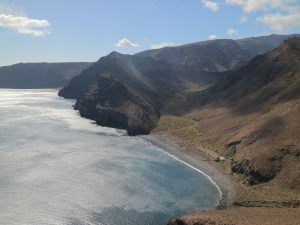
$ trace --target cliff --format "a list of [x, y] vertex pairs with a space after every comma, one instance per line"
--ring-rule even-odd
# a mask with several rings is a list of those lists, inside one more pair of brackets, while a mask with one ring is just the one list
[[78, 76], [71, 80], [70, 84], [66, 87], [59, 91], [59, 95], [66, 98], [72, 98], [77, 99], [76, 109], [78, 109], [81, 115], [87, 118], [95, 120], [99, 124], [112, 127], [126, 129], [130, 135], [145, 134], [149, 133], [154, 127], [158, 121], [159, 115], [158, 111], [163, 109], [173, 98], [191, 88], [200, 89], [205, 86], [210, 85], [219, 79], [215, 74], [175, 65], [148, 57], [126, 55], [114, 52], [102, 58]]
[[151, 104], [139, 97], [122, 83], [111, 76], [99, 76], [99, 79], [94, 83], [90, 85], [88, 90], [78, 100], [74, 108], [79, 110], [81, 116], [89, 118], [96, 121], [97, 124], [104, 126], [128, 130], [127, 131], [129, 135], [145, 134], [149, 134], [150, 132], [155, 126], [159, 119], [159, 113]]

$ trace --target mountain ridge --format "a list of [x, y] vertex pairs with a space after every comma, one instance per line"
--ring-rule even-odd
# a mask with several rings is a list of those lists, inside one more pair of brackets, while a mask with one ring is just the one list
[[[254, 56], [268, 52], [282, 43], [285, 39], [296, 36], [300, 36], [299, 34], [283, 35], [277, 35], [273, 34], [273, 35], [254, 37], [244, 38], [235, 40], [229, 39], [220, 39], [203, 41], [171, 47], [167, 47], [143, 51], [136, 54], [137, 55], [145, 56], [167, 61], [176, 64], [181, 64], [185, 65], [193, 62], [200, 65], [197, 66], [203, 70], [206, 70], [205, 67], [212, 69], [208, 72], [220, 72], [239, 68], [247, 64]], [[200, 53], [201, 58], [205, 58], [209, 57], [204, 64], [200, 61], [194, 61], [195, 55]], [[220, 60], [220, 55], [222, 59], [223, 57], [235, 62], [231, 65]], [[217, 53], [212, 55], [211, 48], [206, 48], [212, 45]], [[226, 51], [226, 47], [231, 47], [230, 52]], [[232, 48], [234, 48], [234, 52], [232, 52]]]
[[6, 66], [0, 67], [0, 88], [56, 88], [61, 87], [67, 85], [69, 81], [74, 77], [79, 74], [84, 70], [88, 68], [92, 63], [80, 62], [56, 63], [44, 63], [23, 63], [15, 64], [10, 66]]
[[[226, 77], [226, 73], [230, 70], [238, 70], [244, 64], [250, 60], [251, 54], [241, 48], [235, 40], [214, 40], [174, 47], [170, 47], [156, 50], [152, 50], [131, 55], [113, 52], [108, 55], [101, 58], [82, 73], [71, 80], [70, 84], [61, 90], [60, 89], [59, 95], [66, 98], [73, 98], [82, 103], [86, 96], [91, 96], [88, 92], [91, 87], [92, 93], [97, 83], [107, 75], [116, 81], [120, 81], [129, 92], [138, 96], [145, 102], [153, 107], [154, 111], [173, 111], [174, 105], [183, 103], [198, 90], [203, 90]], [[80, 104], [77, 108], [79, 112], [86, 111], [84, 104]], [[274, 43], [278, 43], [282, 39], [290, 36], [277, 36]], [[153, 53], [164, 53], [158, 57], [151, 55]], [[126, 119], [131, 118], [126, 111]], [[249, 42], [252, 43], [250, 38], [245, 45]], [[170, 54], [173, 58], [170, 61]], [[88, 115], [86, 112], [81, 115]], [[95, 101], [94, 106], [98, 105]], [[174, 51], [178, 53], [173, 55]], [[164, 51], [172, 51], [166, 53]], [[165, 59], [169, 57], [169, 61]]]

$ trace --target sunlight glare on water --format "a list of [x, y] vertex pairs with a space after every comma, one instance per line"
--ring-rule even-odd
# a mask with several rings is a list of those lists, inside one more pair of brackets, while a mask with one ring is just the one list
[[72, 108], [74, 101], [62, 99], [57, 96], [57, 90], [22, 90], [0, 89], [0, 224], [19, 225], [58, 225], [92, 224], [115, 225], [162, 225], [175, 216], [200, 209], [209, 209], [214, 208], [218, 200], [219, 194], [217, 189], [206, 177], [161, 151], [157, 151], [157, 147], [135, 138], [123, 136], [124, 132], [119, 130], [97, 126], [89, 120], [81, 118]]

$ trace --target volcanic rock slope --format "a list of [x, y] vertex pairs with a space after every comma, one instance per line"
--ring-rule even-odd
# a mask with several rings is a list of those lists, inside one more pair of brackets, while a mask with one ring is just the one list
[[65, 86], [74, 77], [79, 74], [85, 69], [89, 67], [92, 63], [86, 63], [76, 62], [74, 63], [22, 63], [9, 66], [0, 67], [0, 88], [56, 88]]
[[215, 151], [219, 155], [223, 156], [227, 159], [223, 164], [224, 169], [228, 171], [239, 184], [237, 193], [232, 208], [210, 212], [198, 212], [169, 221], [170, 225], [184, 225], [213, 224], [218, 225], [229, 224], [234, 225], [299, 224], [300, 188], [300, 38], [290, 38], [277, 48], [266, 54], [257, 56], [247, 65], [232, 73], [224, 80], [203, 91], [192, 94], [182, 107], [186, 108], [186, 112], [179, 117], [174, 117], [163, 116], [155, 132], [166, 132], [182, 139], [186, 143], [190, 143], [189, 147], [198, 147]]
[[199, 70], [210, 72], [219, 72], [236, 69], [247, 64], [254, 56], [268, 52], [282, 44], [285, 39], [292, 37], [299, 36], [298, 34], [286, 35], [277, 35], [272, 35], [246, 38], [237, 40], [221, 39], [199, 42], [175, 47], [167, 47], [159, 49], [149, 50], [135, 54], [137, 55], [151, 57], [159, 60], [163, 60], [173, 64], [189, 66]]
[[[204, 71], [197, 65], [179, 65], [175, 63], [140, 55], [126, 55], [115, 52], [113, 52], [107, 56], [102, 58], [79, 76], [74, 78], [69, 85], [60, 91], [58, 95], [68, 98], [73, 98], [77, 99], [76, 107], [82, 116], [95, 120], [100, 125], [126, 129], [130, 135], [141, 134], [147, 134], [154, 128], [160, 116], [159, 110], [163, 109], [177, 95], [191, 89], [199, 90], [212, 84], [222, 76], [213, 72]], [[233, 54], [224, 59], [226, 61], [232, 61]], [[238, 49], [242, 52], [245, 52], [235, 45], [233, 52]], [[214, 45], [218, 46], [217, 41]]]
[[[257, 56], [247, 65], [229, 75], [224, 81], [220, 82], [205, 90], [192, 94], [182, 107], [188, 109], [182, 116], [194, 122], [193, 138], [189, 140], [189, 135], [185, 136], [186, 140], [211, 149], [231, 160], [231, 170], [235, 173], [242, 174], [248, 184], [253, 185], [267, 182], [269, 186], [300, 192], [300, 165], [299, 161], [300, 151], [300, 38], [291, 38], [269, 53]], [[184, 127], [180, 127], [180, 129], [172, 132], [179, 135], [185, 132]]]
[[[60, 91], [58, 95], [68, 98], [73, 98], [77, 99], [76, 108], [80, 111], [81, 115], [94, 120], [101, 125], [114, 127], [131, 130], [130, 134], [147, 134], [154, 128], [160, 116], [159, 111], [164, 111], [166, 108], [170, 110], [174, 105], [183, 103], [191, 93], [204, 89], [218, 81], [223, 79], [227, 71], [234, 68], [238, 68], [248, 62], [252, 56], [252, 54], [240, 46], [236, 41], [230, 40], [214, 40], [171, 48], [167, 48], [143, 52], [135, 55], [126, 55], [114, 52], [105, 57], [103, 57], [80, 75], [74, 78], [69, 85]], [[132, 107], [131, 110], [125, 110], [130, 107], [123, 107], [129, 102]], [[117, 103], [111, 99], [123, 99]], [[133, 110], [134, 106], [138, 106], [139, 111]], [[128, 100], [123, 96], [131, 96]], [[143, 127], [140, 131], [137, 127]], [[127, 94], [123, 95], [124, 89]], [[249, 41], [246, 43], [253, 43], [253, 41]], [[118, 91], [118, 87], [123, 91]], [[132, 101], [133, 98], [138, 100]], [[102, 85], [102, 81], [106, 86]]]

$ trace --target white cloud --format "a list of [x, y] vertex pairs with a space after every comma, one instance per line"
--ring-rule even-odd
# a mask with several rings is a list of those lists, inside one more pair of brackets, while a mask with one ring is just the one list
[[235, 5], [241, 6], [244, 11], [248, 13], [258, 11], [274, 9], [286, 10], [291, 6], [289, 5], [293, 4], [297, 2], [297, 0], [225, 0], [225, 2], [226, 4]]
[[245, 5], [245, 4], [247, 0], [225, 0], [225, 3], [231, 5], [238, 5], [242, 6]]
[[217, 39], [217, 35], [213, 34], [211, 35], [209, 35], [208, 38], [209, 40], [213, 40]]
[[219, 10], [219, 3], [215, 2], [211, 0], [202, 0], [202, 3], [204, 7], [208, 8], [213, 11], [215, 12]]
[[135, 48], [139, 47], [139, 45], [135, 43], [132, 42], [126, 38], [124, 38], [120, 40], [116, 43], [115, 44], [116, 47], [128, 47]]
[[283, 32], [287, 31], [291, 28], [296, 27], [300, 27], [300, 13], [286, 15], [282, 15], [279, 13], [275, 14], [271, 14], [259, 17], [258, 17], [257, 21], [264, 24], [269, 25], [271, 28], [272, 29], [278, 32]]
[[172, 43], [168, 43], [164, 42], [165, 43], [155, 44], [150, 45], [150, 48], [153, 49], [158, 49], [170, 46], [174, 46], [176, 44]]
[[[267, 25], [273, 30], [280, 32], [285, 32], [294, 27], [300, 27], [300, 4], [299, 0], [225, 0], [225, 4], [236, 5], [242, 8], [244, 12], [249, 13], [259, 12], [263, 12], [263, 14], [257, 18], [257, 22]], [[241, 22], [245, 22], [244, 15], [240, 19]]]
[[245, 16], [241, 16], [240, 18], [240, 22], [243, 23], [244, 23], [248, 22], [248, 18]]
[[22, 8], [22, 7], [19, 6], [11, 3], [9, 3], [6, 1], [4, 1], [0, 0], [0, 14], [19, 15], [17, 16], [26, 16]]
[[227, 34], [232, 36], [237, 34], [238, 32], [239, 31], [233, 28], [231, 28], [227, 30]]
[[2, 27], [17, 31], [18, 33], [25, 34], [37, 37], [44, 36], [49, 33], [51, 32], [45, 28], [50, 26], [49, 22], [46, 20], [32, 19], [27, 17], [21, 16], [17, 16], [6, 14], [0, 14], [0, 27]]

